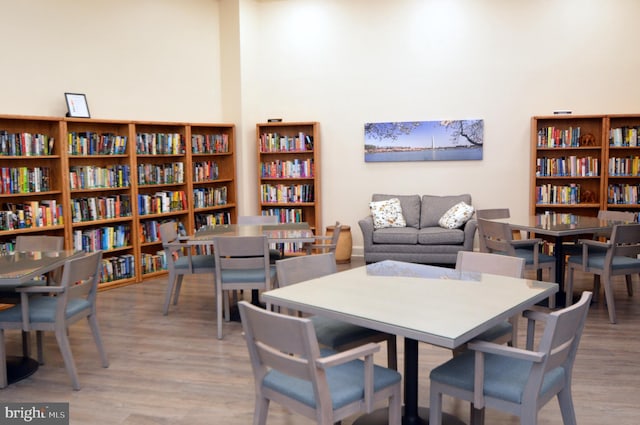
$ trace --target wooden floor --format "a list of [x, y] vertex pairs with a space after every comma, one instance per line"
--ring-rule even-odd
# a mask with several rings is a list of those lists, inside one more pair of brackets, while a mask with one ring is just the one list
[[[215, 336], [214, 286], [212, 279], [186, 278], [179, 304], [172, 307], [169, 316], [162, 316], [161, 309], [167, 278], [160, 278], [135, 285], [99, 293], [99, 320], [110, 363], [109, 369], [102, 368], [86, 322], [78, 323], [70, 329], [70, 337], [82, 388], [73, 392], [53, 336], [49, 334], [45, 337], [47, 361], [33, 376], [0, 391], [0, 399], [4, 402], [70, 402], [71, 425], [122, 424], [246, 425], [252, 422], [254, 387], [247, 353], [238, 323], [225, 323], [225, 340], [219, 341]], [[622, 279], [616, 282], [616, 298], [619, 324], [609, 325], [604, 301], [592, 305], [574, 370], [573, 391], [578, 423], [582, 425], [637, 425], [640, 418], [640, 290], [635, 276], [635, 297], [627, 297]], [[420, 344], [420, 404], [428, 406], [428, 371], [450, 357], [450, 351]], [[268, 421], [270, 425], [309, 424], [313, 422], [272, 405]], [[557, 402], [552, 400], [540, 413], [539, 424], [562, 424]], [[487, 411], [486, 424], [518, 424], [517, 418], [497, 411]], [[468, 405], [447, 398], [444, 410], [467, 420]], [[20, 348], [18, 332], [6, 332], [7, 349], [17, 354]], [[591, 289], [591, 280], [581, 274], [575, 290]], [[382, 349], [376, 360], [382, 364], [387, 363]], [[354, 258], [351, 266], [362, 265], [362, 259]], [[402, 358], [401, 339], [398, 347]], [[352, 420], [342, 422], [350, 425]]]

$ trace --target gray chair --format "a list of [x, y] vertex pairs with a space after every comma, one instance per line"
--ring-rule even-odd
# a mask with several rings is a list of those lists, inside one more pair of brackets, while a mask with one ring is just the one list
[[342, 226], [339, 222], [336, 222], [334, 230], [332, 236], [315, 236], [315, 241], [312, 243], [308, 243], [304, 244], [303, 248], [306, 252], [308, 256], [314, 253], [335, 253]]
[[638, 256], [640, 252], [640, 224], [620, 224], [613, 227], [610, 241], [604, 242], [588, 239], [581, 240], [583, 254], [570, 256], [567, 264], [568, 276], [566, 284], [566, 305], [571, 305], [573, 296], [573, 282], [575, 270], [592, 273], [599, 278], [595, 281], [594, 293], [597, 298], [599, 291], [599, 282], [603, 281], [605, 296], [610, 322], [616, 323], [615, 299], [612, 284], [612, 277], [624, 275], [626, 280], [628, 296], [633, 295], [632, 282], [632, 274], [640, 273], [640, 260]]
[[[510, 218], [510, 210], [507, 208], [494, 208], [492, 209], [482, 209], [476, 210], [476, 218], [481, 219], [493, 220], [496, 219], [506, 219]], [[512, 230], [512, 245], [519, 247], [525, 247], [539, 244], [540, 240], [532, 239], [522, 239], [522, 233], [518, 230]], [[486, 252], [482, 245], [480, 245], [480, 252]], [[479, 244], [483, 243], [482, 239], [480, 239]]]
[[[601, 220], [606, 220], [619, 222], [622, 224], [636, 222], [636, 214], [632, 212], [611, 210], [599, 210], [598, 213], [597, 218]], [[563, 244], [563, 251], [567, 256], [576, 255], [581, 255], [583, 249], [580, 240], [586, 238], [582, 235], [583, 237], [568, 241]], [[591, 239], [598, 240], [606, 240], [610, 238], [611, 233], [611, 229], [605, 231], [597, 232], [591, 235]], [[597, 291], [594, 298], [598, 297]], [[596, 250], [600, 248], [594, 247], [592, 248]]]
[[[64, 237], [60, 236], [34, 235], [20, 235], [16, 237], [16, 241], [14, 249], [17, 251], [59, 251], [64, 249]], [[47, 281], [51, 283], [56, 284], [60, 282], [62, 271], [62, 267], [49, 273], [46, 277]]]
[[163, 314], [167, 316], [172, 296], [174, 306], [178, 301], [181, 287], [184, 275], [197, 274], [215, 274], [215, 261], [213, 255], [193, 253], [195, 246], [181, 242], [175, 222], [164, 222], [159, 227], [160, 236], [165, 254], [169, 274], [163, 309]]
[[[237, 224], [242, 225], [276, 225], [280, 222], [278, 216], [272, 215], [256, 215], [248, 216], [238, 216], [237, 220]], [[270, 248], [269, 252], [270, 254], [270, 261], [272, 264], [276, 261], [283, 258], [281, 250], [276, 248]]]
[[[444, 394], [472, 402], [472, 424], [484, 423], [485, 408], [493, 408], [519, 416], [521, 425], [536, 425], [538, 412], [552, 398], [557, 397], [564, 425], [576, 425], [576, 420], [571, 391], [572, 370], [588, 311], [591, 293], [585, 291], [577, 304], [548, 314], [538, 311], [525, 311], [524, 316], [528, 319], [527, 348], [520, 349], [483, 341], [469, 343], [469, 350], [432, 370], [430, 374], [430, 425], [442, 424], [442, 398]], [[535, 321], [544, 323], [544, 330], [537, 347], [534, 348]]]
[[227, 322], [230, 318], [229, 298], [225, 296], [227, 291], [244, 290], [253, 290], [252, 298], [254, 302], [258, 302], [258, 291], [271, 289], [274, 285], [276, 274], [275, 268], [270, 265], [268, 241], [267, 236], [218, 236], [213, 239], [216, 274], [216, 293], [217, 339], [223, 339], [222, 321], [223, 303], [228, 304], [224, 307]]
[[477, 220], [479, 243], [482, 252], [519, 257], [525, 259], [525, 270], [535, 270], [537, 275], [537, 280], [542, 280], [542, 270], [548, 270], [550, 283], [555, 281], [555, 257], [541, 253], [540, 248], [541, 239], [535, 238], [526, 239], [527, 245], [521, 245], [514, 242], [512, 236], [512, 230], [509, 224], [505, 222], [501, 222], [478, 218]]
[[[321, 345], [337, 350], [345, 350], [369, 342], [377, 342], [386, 341], [388, 366], [397, 371], [397, 352], [395, 335], [385, 333], [333, 319], [320, 316], [313, 316], [309, 318], [313, 323], [316, 335]], [[301, 256], [277, 261], [276, 266], [278, 285], [282, 287], [331, 274], [337, 272], [334, 252], [307, 256]]]
[[242, 324], [254, 375], [256, 393], [253, 425], [266, 425], [270, 401], [275, 402], [294, 412], [314, 420], [320, 425], [331, 425], [359, 412], [368, 413], [372, 411], [376, 403], [389, 400], [389, 424], [401, 425], [401, 376], [398, 372], [374, 364], [373, 355], [380, 347], [372, 343], [338, 353], [319, 348], [313, 325], [309, 319], [284, 315], [260, 309], [242, 300], [239, 305]]
[[[486, 273], [513, 277], [522, 278], [524, 273], [525, 260], [523, 258], [489, 253], [466, 251], [459, 251], [456, 264], [456, 270], [471, 272]], [[518, 316], [514, 316], [507, 321], [495, 326], [477, 337], [478, 340], [490, 341], [497, 343], [507, 343], [511, 346], [516, 346], [517, 342]]]
[[22, 295], [20, 304], [0, 312], [0, 385], [6, 386], [6, 357], [3, 329], [16, 329], [20, 327], [24, 330], [35, 330], [38, 334], [38, 351], [42, 354], [42, 343], [41, 332], [53, 330], [74, 390], [80, 390], [79, 380], [68, 337], [69, 326], [83, 318], [87, 319], [100, 356], [102, 367], [108, 367], [108, 361], [100, 335], [97, 319], [96, 304], [97, 289], [102, 267], [102, 251], [96, 252], [67, 260], [64, 265], [60, 285], [52, 286], [28, 286], [15, 289]]

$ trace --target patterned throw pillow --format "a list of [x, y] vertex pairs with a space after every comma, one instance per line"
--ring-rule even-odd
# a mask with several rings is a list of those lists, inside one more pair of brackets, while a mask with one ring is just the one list
[[472, 217], [474, 212], [474, 208], [464, 202], [460, 202], [452, 207], [440, 218], [438, 223], [440, 227], [451, 229], [459, 228], [463, 225]]
[[392, 198], [387, 200], [374, 202], [369, 202], [370, 210], [373, 218], [374, 228], [378, 229], [390, 227], [406, 227], [406, 222], [402, 213], [401, 205], [399, 199], [395, 198]]

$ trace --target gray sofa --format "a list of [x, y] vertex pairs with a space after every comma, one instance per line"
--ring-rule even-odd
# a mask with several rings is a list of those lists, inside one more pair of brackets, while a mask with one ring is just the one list
[[455, 264], [458, 251], [462, 250], [471, 251], [473, 248], [477, 222], [474, 218], [466, 222], [461, 228], [447, 229], [440, 227], [438, 223], [440, 217], [452, 207], [462, 201], [471, 206], [471, 196], [467, 194], [453, 196], [407, 195], [374, 194], [371, 201], [381, 201], [393, 198], [398, 198], [402, 208], [402, 212], [406, 222], [406, 227], [393, 227], [374, 229], [373, 218], [369, 215], [359, 221], [364, 241], [364, 259], [366, 263], [376, 262], [389, 259], [393, 260], [427, 264]]

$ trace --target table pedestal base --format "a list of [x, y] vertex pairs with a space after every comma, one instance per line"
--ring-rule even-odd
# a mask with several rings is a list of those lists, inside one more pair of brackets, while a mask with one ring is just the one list
[[7, 378], [8, 384], [11, 384], [27, 378], [37, 371], [39, 365], [37, 361], [28, 357], [16, 356], [7, 356], [6, 360], [7, 368]]
[[[388, 408], [381, 408], [369, 414], [361, 416], [353, 422], [353, 425], [388, 425]], [[404, 407], [403, 412], [402, 425], [427, 425], [429, 422], [429, 409], [425, 407], [420, 407], [418, 410], [418, 418], [409, 418], [404, 416]], [[443, 412], [442, 417], [442, 424], [449, 425], [466, 425], [462, 420], [452, 415]]]

